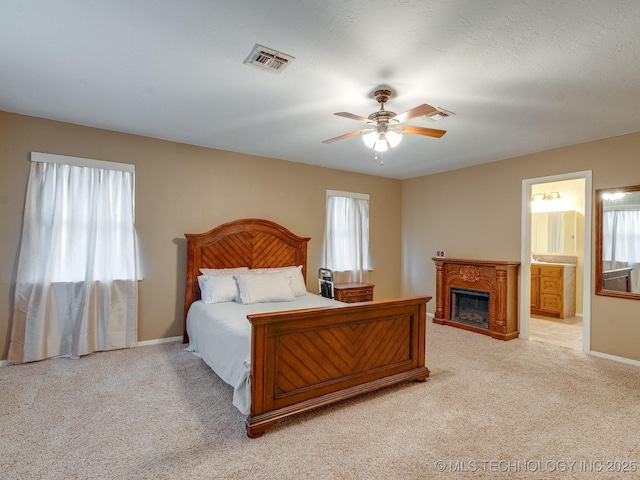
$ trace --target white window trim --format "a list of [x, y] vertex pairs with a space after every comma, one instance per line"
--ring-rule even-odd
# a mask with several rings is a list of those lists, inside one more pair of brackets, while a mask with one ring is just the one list
[[113, 170], [129, 172], [135, 172], [135, 165], [122, 163], [90, 159], [60, 155], [36, 152], [31, 152], [30, 159], [33, 162], [37, 162], [61, 164], [74, 166]]
[[326, 194], [327, 197], [331, 196], [335, 196], [360, 199], [366, 200], [370, 200], [370, 198], [369, 194], [356, 193], [344, 191], [328, 190], [327, 189]]

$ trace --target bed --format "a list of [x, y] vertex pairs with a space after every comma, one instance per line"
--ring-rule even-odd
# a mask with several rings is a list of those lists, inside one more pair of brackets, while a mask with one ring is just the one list
[[[202, 269], [232, 269], [240, 267], [252, 269], [298, 268], [306, 280], [307, 244], [310, 238], [297, 236], [281, 225], [262, 219], [242, 219], [223, 224], [203, 234], [187, 234], [187, 270], [185, 300], [184, 342], [189, 344], [188, 349], [198, 355], [224, 380], [234, 388], [234, 403], [246, 416], [246, 433], [251, 438], [259, 437], [281, 419], [401, 382], [413, 380], [423, 382], [430, 375], [425, 363], [426, 304], [432, 297], [425, 296], [350, 304], [345, 304], [310, 293], [303, 294], [292, 301], [257, 303], [239, 306], [236, 302], [205, 304], [202, 299], [198, 278]], [[226, 312], [245, 317], [231, 321], [230, 333], [223, 334]], [[215, 313], [207, 313], [209, 307], [216, 308]], [[238, 282], [245, 275], [234, 275]]]

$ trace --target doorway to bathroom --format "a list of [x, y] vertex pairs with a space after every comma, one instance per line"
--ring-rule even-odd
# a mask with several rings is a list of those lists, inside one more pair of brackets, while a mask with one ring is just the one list
[[520, 337], [589, 352], [590, 348], [590, 285], [591, 233], [591, 171], [523, 180], [522, 217], [522, 231], [520, 313]]

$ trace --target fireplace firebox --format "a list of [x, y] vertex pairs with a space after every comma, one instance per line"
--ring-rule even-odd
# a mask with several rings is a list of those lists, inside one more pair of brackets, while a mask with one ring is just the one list
[[457, 322], [485, 329], [489, 329], [489, 315], [490, 293], [485, 291], [466, 289], [453, 287], [450, 289], [451, 297], [451, 312], [450, 317], [451, 321]]
[[436, 310], [432, 322], [460, 328], [491, 336], [496, 339], [509, 340], [518, 337], [518, 271], [520, 263], [511, 261], [496, 261], [457, 259], [435, 257], [436, 273]]

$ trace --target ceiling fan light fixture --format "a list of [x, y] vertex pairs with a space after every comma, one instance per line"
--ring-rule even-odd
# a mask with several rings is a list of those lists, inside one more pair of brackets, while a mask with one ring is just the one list
[[377, 161], [378, 155], [399, 145], [402, 139], [402, 133], [413, 134], [439, 138], [446, 134], [445, 130], [406, 125], [402, 124], [413, 119], [427, 115], [437, 114], [438, 119], [453, 113], [425, 104], [419, 105], [400, 114], [385, 109], [385, 104], [391, 95], [391, 91], [386, 89], [374, 91], [374, 96], [381, 109], [365, 117], [347, 112], [336, 112], [335, 115], [364, 123], [368, 127], [322, 141], [322, 143], [327, 144], [357, 135], [362, 134], [363, 143], [369, 148], [373, 149], [375, 153], [374, 157]]
[[385, 134], [380, 134], [373, 147], [376, 152], [384, 152], [388, 150], [389, 146], [389, 144], [386, 138], [385, 139]]
[[402, 139], [402, 135], [394, 131], [388, 131], [386, 135], [386, 138], [388, 142], [390, 147], [393, 148], [397, 146], [400, 142]]
[[373, 148], [376, 143], [378, 139], [378, 133], [374, 131], [366, 134], [362, 136], [362, 139], [365, 144], [368, 148]]

